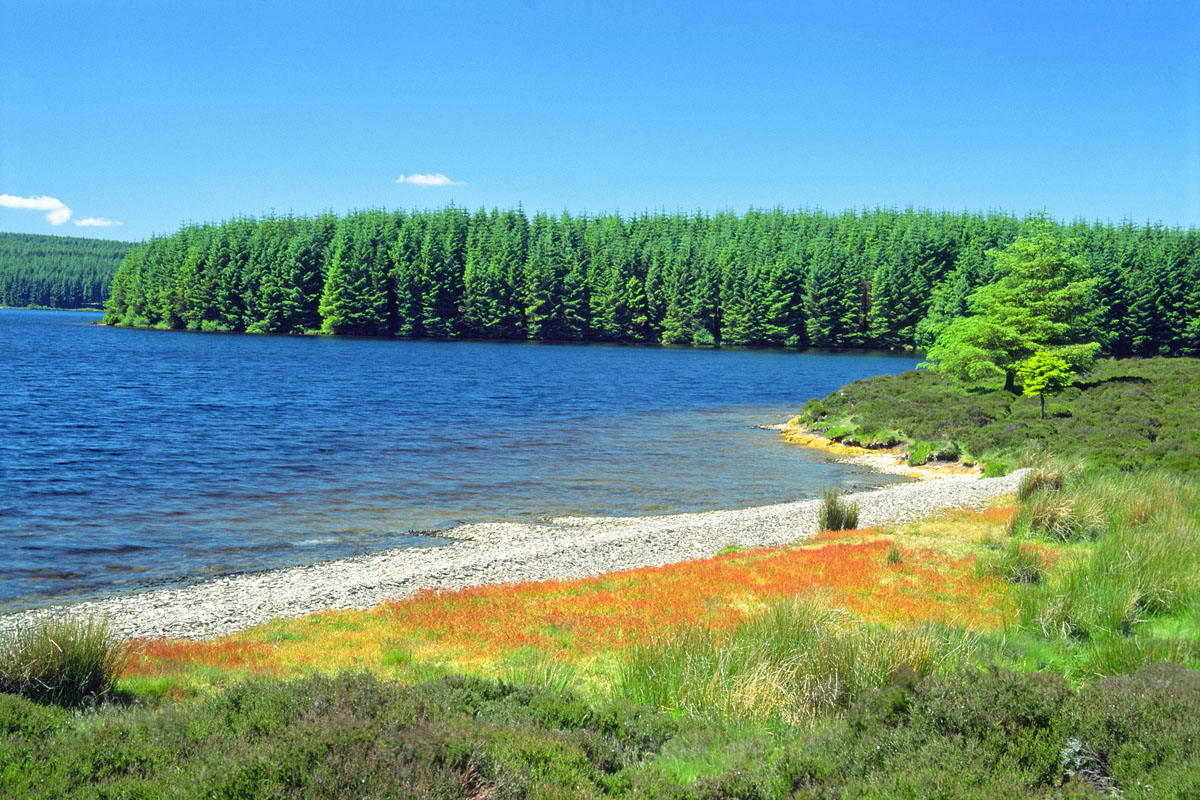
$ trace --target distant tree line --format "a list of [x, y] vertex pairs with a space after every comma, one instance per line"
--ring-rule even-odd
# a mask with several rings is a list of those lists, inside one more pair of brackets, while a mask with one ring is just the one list
[[[237, 218], [218, 223], [190, 225], [132, 248], [115, 278], [105, 320], [108, 324], [231, 331], [652, 342], [710, 345], [926, 348], [950, 321], [967, 314], [971, 293], [999, 278], [991, 252], [1029, 232], [1039, 219], [1001, 214], [885, 209], [831, 214], [820, 211], [752, 210], [744, 214], [532, 215], [520, 210], [469, 211], [453, 207], [413, 212], [369, 210], [338, 216]], [[1052, 223], [1093, 276], [1108, 350], [1118, 354], [1200, 353], [1200, 232], [1153, 225], [1078, 223]]]
[[0, 306], [20, 307], [35, 306], [66, 308], [99, 307], [107, 300], [114, 276], [133, 243], [86, 238], [0, 232]]

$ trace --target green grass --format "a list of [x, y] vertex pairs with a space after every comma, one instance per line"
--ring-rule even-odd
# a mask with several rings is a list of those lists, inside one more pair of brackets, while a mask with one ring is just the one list
[[1200, 599], [1200, 482], [1161, 472], [1144, 472], [1134, 476], [1081, 474], [1058, 489], [1042, 488], [1028, 494], [1013, 522], [1015, 533], [1063, 541], [1093, 540], [1081, 553], [1039, 585], [1021, 594], [1021, 624], [1056, 636], [1090, 638], [1138, 633], [1156, 619], [1192, 615]]
[[0, 635], [0, 692], [18, 694], [37, 701], [70, 706], [100, 700], [112, 691], [123, 664], [124, 650], [121, 642], [102, 619], [46, 614]]
[[864, 691], [886, 683], [898, 670], [907, 670], [923, 678], [969, 657], [976, 637], [963, 631], [926, 626], [896, 628], [856, 624], [842, 611], [819, 602], [792, 599], [770, 605], [764, 613], [726, 633], [698, 627], [681, 629], [661, 642], [638, 648], [625, 660], [620, 693], [634, 701], [694, 716], [743, 723], [773, 723], [792, 725], [844, 707]]
[[818, 531], [831, 530], [845, 530], [857, 528], [859, 513], [859, 507], [857, 503], [849, 502], [841, 499], [836, 489], [829, 489], [824, 492], [822, 504], [818, 512]]

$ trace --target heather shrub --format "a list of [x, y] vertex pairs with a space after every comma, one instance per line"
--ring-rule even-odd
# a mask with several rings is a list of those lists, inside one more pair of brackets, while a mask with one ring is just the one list
[[1200, 672], [1173, 664], [1157, 664], [1144, 667], [1133, 675], [1112, 677], [1085, 685], [1067, 711], [1069, 730], [1095, 757], [1099, 765], [1121, 788], [1125, 797], [1195, 797], [1200, 791], [1200, 735], [1197, 731], [1197, 722], [1200, 718]]

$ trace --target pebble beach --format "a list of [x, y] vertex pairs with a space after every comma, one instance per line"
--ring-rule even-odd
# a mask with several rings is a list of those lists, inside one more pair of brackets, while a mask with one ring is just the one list
[[[0, 616], [0, 630], [12, 628], [41, 614], [66, 612], [106, 618], [115, 633], [132, 637], [208, 638], [224, 635], [282, 617], [295, 617], [326, 610], [368, 608], [427, 589], [449, 590], [487, 584], [574, 578], [708, 557], [731, 545], [749, 548], [783, 546], [817, 533], [818, 498], [743, 509], [637, 517], [560, 517], [537, 523], [496, 523], [464, 525], [444, 533], [453, 543], [441, 547], [403, 548], [305, 566], [221, 577], [170, 588], [118, 595], [94, 601]], [[908, 522], [955, 508], [982, 508], [998, 495], [1015, 491], [1023, 471], [998, 478], [980, 478], [974, 475], [952, 475], [844, 495], [859, 506], [861, 527]]]

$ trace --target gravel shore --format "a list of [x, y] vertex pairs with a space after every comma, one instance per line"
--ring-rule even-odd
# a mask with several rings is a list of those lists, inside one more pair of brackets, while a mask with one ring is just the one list
[[[329, 609], [366, 608], [428, 588], [451, 589], [484, 584], [584, 577], [613, 571], [660, 565], [711, 556], [726, 546], [761, 547], [786, 545], [816, 532], [817, 499], [752, 508], [646, 517], [562, 517], [538, 524], [495, 523], [460, 526], [446, 533], [455, 542], [442, 547], [396, 549], [359, 557], [323, 562], [309, 566], [222, 577], [172, 589], [160, 589], [57, 608], [23, 612], [0, 617], [1, 631], [39, 614], [67, 610], [78, 614], [105, 616], [115, 630], [126, 636], [149, 637], [205, 638], [226, 634], [280, 617], [293, 617]], [[1021, 471], [1005, 477], [982, 479], [972, 476], [955, 476], [903, 484], [845, 495], [859, 504], [862, 527], [915, 520], [941, 510], [984, 506], [995, 496], [1016, 490]]]

